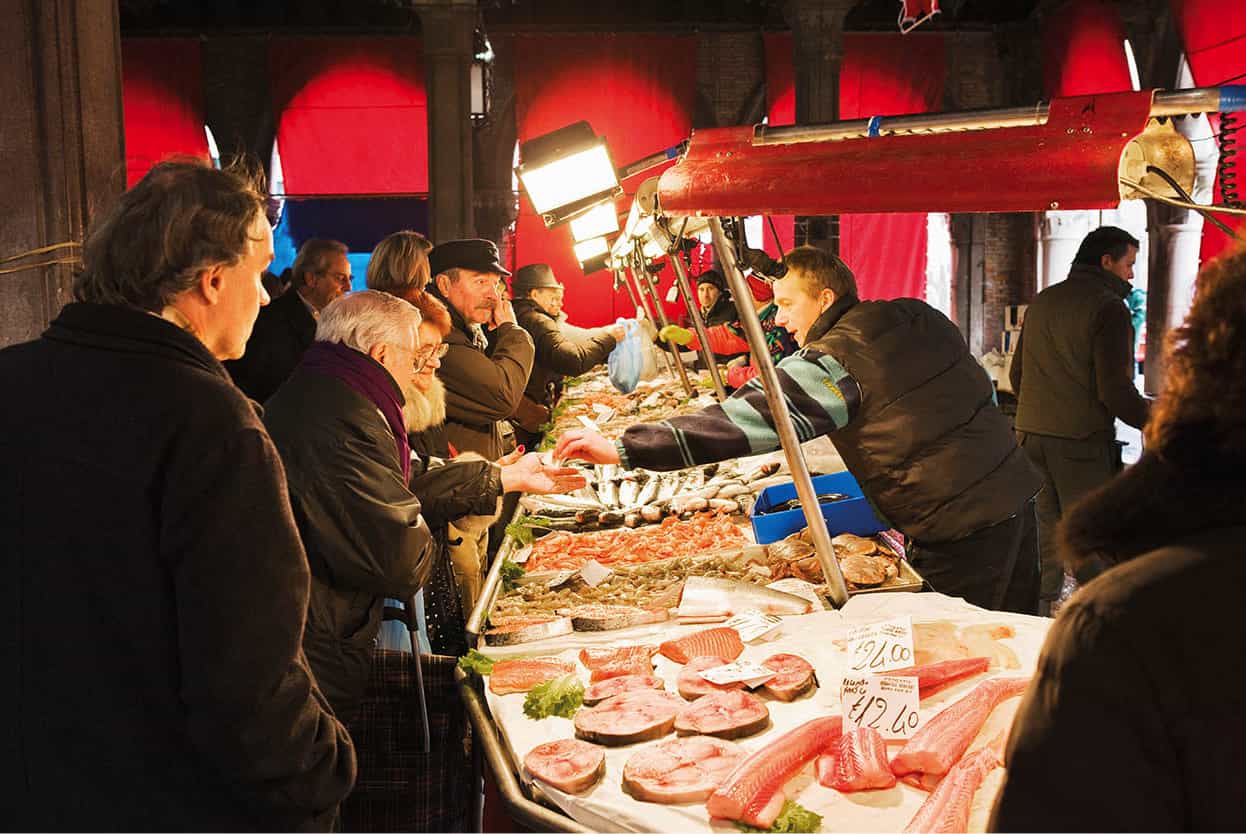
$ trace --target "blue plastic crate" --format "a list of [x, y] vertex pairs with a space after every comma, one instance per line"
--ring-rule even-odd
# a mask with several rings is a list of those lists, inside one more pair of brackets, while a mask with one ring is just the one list
[[[812, 481], [816, 494], [838, 493], [853, 496], [845, 500], [821, 504], [821, 509], [831, 535], [849, 533], [861, 536], [871, 536], [888, 528], [875, 514], [857, 482], [849, 472], [814, 477]], [[780, 512], [767, 512], [770, 508], [797, 497], [794, 482], [789, 482], [769, 487], [762, 491], [751, 512], [751, 521], [757, 543], [765, 544], [779, 540], [807, 526], [803, 510], [799, 508]]]

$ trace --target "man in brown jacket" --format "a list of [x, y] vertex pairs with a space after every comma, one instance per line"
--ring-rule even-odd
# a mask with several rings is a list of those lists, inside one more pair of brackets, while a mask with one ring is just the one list
[[[499, 262], [497, 248], [490, 240], [452, 240], [432, 248], [428, 260], [432, 278], [427, 291], [447, 304], [453, 325], [445, 340], [447, 350], [438, 373], [446, 392], [446, 437], [454, 453], [472, 452], [492, 462], [513, 450], [508, 420], [519, 405], [534, 362], [533, 341], [517, 323], [510, 302], [498, 296], [498, 278], [511, 275]], [[489, 517], [477, 518], [469, 530], [451, 524], [450, 539], [461, 538], [461, 543], [451, 548], [451, 557], [460, 587], [477, 588], [486, 563]], [[492, 344], [486, 339], [482, 327], [492, 330]]]
[[1133, 383], [1133, 327], [1124, 299], [1128, 293], [1140, 242], [1122, 228], [1100, 227], [1084, 238], [1067, 279], [1042, 291], [1028, 307], [1010, 373], [1010, 381], [1019, 401], [1015, 424], [1019, 442], [1043, 477], [1044, 487], [1037, 500], [1041, 562], [1040, 613], [1048, 613], [1061, 590], [1064, 572], [1055, 553], [1055, 528], [1065, 510], [1092, 489], [1107, 481], [1122, 468], [1115, 439], [1115, 419], [1141, 429], [1150, 408]]

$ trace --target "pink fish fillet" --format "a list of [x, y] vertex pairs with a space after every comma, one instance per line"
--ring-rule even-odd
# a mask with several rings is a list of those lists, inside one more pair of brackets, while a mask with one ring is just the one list
[[842, 733], [842, 716], [832, 716], [814, 719], [795, 728], [767, 744], [738, 765], [708, 799], [706, 807], [711, 817], [740, 821], [759, 828], [770, 828], [785, 803], [784, 785], [820, 753], [828, 749]]
[[896, 778], [888, 766], [886, 744], [877, 730], [869, 727], [860, 727], [844, 733], [832, 747], [831, 751], [818, 757], [816, 764], [817, 781], [824, 786], [843, 792], [891, 788], [896, 784]]
[[950, 705], [923, 726], [900, 750], [892, 761], [891, 768], [895, 774], [920, 787], [929, 786], [929, 780], [923, 781], [923, 776], [945, 774], [961, 758], [981, 729], [993, 709], [1004, 700], [1022, 694], [1029, 682], [1029, 678], [994, 678], [979, 684], [971, 693]]
[[947, 660], [918, 666], [907, 667], [886, 672], [887, 676], [910, 676], [918, 678], [920, 698], [924, 698], [932, 695], [971, 676], [987, 672], [990, 665], [990, 657], [975, 657], [971, 658]]
[[970, 812], [974, 796], [987, 775], [995, 768], [1003, 765], [1002, 750], [1006, 734], [1002, 732], [988, 745], [963, 757], [948, 773], [928, 797], [905, 828], [903, 832], [967, 832]]

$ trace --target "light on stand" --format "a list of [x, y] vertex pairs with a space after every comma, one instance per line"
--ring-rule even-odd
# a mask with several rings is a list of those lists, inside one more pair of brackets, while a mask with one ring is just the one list
[[596, 136], [585, 120], [522, 143], [520, 147], [521, 162], [515, 170], [537, 213], [541, 215], [548, 228], [574, 218], [586, 211], [621, 194], [622, 189], [604, 138]]
[[589, 210], [571, 221], [570, 225], [573, 241], [578, 243], [619, 231], [618, 217], [612, 202], [607, 202]]
[[601, 236], [576, 243], [573, 248], [576, 257], [586, 275], [605, 268], [610, 262], [610, 247], [605, 237]]

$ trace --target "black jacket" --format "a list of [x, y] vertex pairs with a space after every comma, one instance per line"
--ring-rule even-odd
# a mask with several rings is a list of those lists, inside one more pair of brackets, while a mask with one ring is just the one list
[[732, 322], [738, 320], [738, 312], [731, 296], [725, 292], [720, 292], [719, 296], [708, 311], [702, 310], [701, 314], [704, 324], [708, 327]]
[[1111, 435], [1116, 417], [1139, 429], [1147, 419], [1149, 407], [1134, 385], [1134, 333], [1128, 309], [1123, 301], [1130, 289], [1128, 282], [1097, 266], [1074, 265], [1067, 279], [1043, 290], [1029, 305], [1010, 370], [1010, 382], [1018, 400], [1016, 428], [1024, 432], [1069, 438], [1084, 438], [1094, 435]]
[[289, 505], [281, 461], [254, 409], [199, 340], [161, 318], [125, 308], [79, 303], [67, 306], [41, 339], [0, 351], [0, 385], [11, 394], [0, 413], [0, 547], [5, 569], [0, 665], [3, 669], [0, 812], [9, 828], [30, 830], [328, 830], [339, 802], [353, 787], [355, 759], [351, 742], [314, 684], [301, 648], [308, 595], [308, 566]]
[[956, 325], [928, 304], [914, 299], [861, 302], [851, 296], [839, 300], [812, 325], [805, 346], [833, 356], [858, 384], [860, 398], [855, 419], [829, 437], [866, 494], [894, 526], [924, 545], [954, 541], [1012, 516], [1040, 489], [1040, 481], [1016, 443], [1010, 425], [994, 403], [992, 383], [970, 353]]
[[1007, 757], [1007, 778], [994, 810], [992, 828], [1001, 831], [1228, 831], [1243, 827], [1239, 787], [1246, 723], [1246, 694], [1240, 670], [1241, 595], [1246, 573], [1241, 544], [1246, 536], [1246, 490], [1239, 471], [1210, 477], [1204, 467], [1175, 469], [1148, 451], [1136, 465], [1074, 506], [1062, 524], [1062, 557], [1075, 569], [1089, 559], [1120, 564], [1078, 591], [1061, 612], [1050, 632], [1039, 661], [1038, 676], [1024, 697], [1012, 730]]
[[433, 653], [459, 657], [467, 651], [465, 632], [467, 612], [463, 611], [450, 559], [448, 529], [449, 523], [466, 515], [493, 515], [502, 494], [500, 468], [490, 462], [481, 460], [445, 460], [444, 451], [431, 449], [428, 443], [437, 446], [437, 428], [410, 436], [414, 461], [409, 487], [422, 502], [424, 517], [436, 544], [437, 554], [424, 593], [424, 608], [428, 639]]
[[582, 374], [605, 361], [616, 345], [616, 339], [604, 329], [568, 331], [551, 315], [529, 297], [513, 301], [517, 322], [532, 338], [535, 348], [535, 359], [524, 394], [536, 403], [552, 409], [561, 395], [563, 376]]
[[292, 287], [260, 311], [242, 358], [223, 363], [235, 382], [255, 402], [265, 402], [290, 375], [298, 364], [303, 354], [314, 340], [316, 321], [296, 289]]
[[265, 405], [264, 420], [286, 466], [291, 502], [311, 567], [312, 589], [304, 648], [323, 691], [343, 720], [351, 720], [367, 686], [374, 640], [379, 630], [386, 596], [404, 600], [418, 591], [430, 572], [436, 551], [430, 531], [421, 516], [421, 503], [407, 486], [397, 456], [397, 445], [388, 424], [376, 405], [336, 379], [300, 367]]

